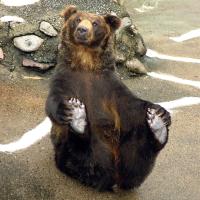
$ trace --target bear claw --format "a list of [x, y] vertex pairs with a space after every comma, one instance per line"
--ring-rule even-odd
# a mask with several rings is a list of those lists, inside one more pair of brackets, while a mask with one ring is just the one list
[[66, 113], [68, 117], [67, 117], [73, 130], [77, 132], [78, 133], [83, 134], [85, 129], [86, 124], [87, 124], [86, 120], [86, 116], [85, 105], [77, 99], [75, 98], [71, 98], [65, 102], [68, 109], [66, 109]]
[[150, 128], [153, 133], [156, 140], [163, 144], [167, 141], [168, 131], [167, 126], [169, 126], [171, 122], [170, 116], [169, 113], [162, 108], [158, 109], [150, 108], [148, 108], [147, 113], [147, 121]]

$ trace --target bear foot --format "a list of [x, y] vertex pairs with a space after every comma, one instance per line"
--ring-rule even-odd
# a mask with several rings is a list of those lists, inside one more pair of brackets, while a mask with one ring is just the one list
[[67, 117], [72, 128], [75, 132], [82, 134], [84, 133], [87, 122], [86, 121], [86, 116], [85, 105], [78, 100], [79, 99], [72, 98], [71, 99], [66, 101], [66, 103], [68, 108], [69, 109], [65, 111], [68, 113], [66, 113], [68, 117]]
[[168, 112], [163, 108], [159, 106], [160, 107], [153, 109], [155, 108], [148, 108], [147, 115], [147, 121], [150, 128], [153, 133], [156, 140], [161, 144], [163, 144], [167, 142], [168, 134], [168, 127], [171, 123], [171, 118], [169, 112]]

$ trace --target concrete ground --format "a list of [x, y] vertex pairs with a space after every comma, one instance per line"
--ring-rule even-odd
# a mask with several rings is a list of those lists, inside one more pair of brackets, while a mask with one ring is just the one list
[[[0, 200], [7, 200], [105, 200], [200, 200], [200, 113], [200, 104], [177, 108], [172, 115], [172, 125], [170, 129], [170, 133], [169, 142], [159, 156], [155, 167], [152, 173], [140, 187], [133, 191], [113, 193], [108, 192], [100, 193], [90, 188], [83, 186], [76, 181], [63, 175], [56, 169], [53, 158], [53, 149], [50, 140], [48, 136], [28, 148], [11, 154], [0, 152]], [[200, 3], [198, 0], [171, 0], [159, 1], [157, 8], [141, 13], [134, 10], [135, 5], [141, 7], [141, 0], [137, 5], [135, 0], [128, 0], [125, 4], [143, 36], [148, 48], [155, 50], [161, 53], [173, 56], [178, 56], [196, 58], [200, 58], [200, 38], [190, 40], [180, 43], [170, 41], [168, 37], [177, 36], [192, 30], [199, 28], [200, 11], [199, 13]], [[44, 109], [45, 100], [48, 92], [48, 79], [43, 80], [19, 79], [17, 72], [10, 75], [4, 67], [0, 65], [0, 144], [8, 143], [16, 140], [21, 137], [24, 133], [34, 127], [45, 118]], [[124, 77], [124, 82], [130, 87], [132, 91], [142, 98], [156, 102], [170, 101], [185, 97], [200, 97], [200, 89], [196, 87], [175, 83], [168, 81], [164, 81], [147, 76], [128, 79]], [[196, 64], [146, 58], [145, 61], [148, 65], [149, 71], [166, 73], [172, 75], [185, 79], [200, 81], [200, 64]]]

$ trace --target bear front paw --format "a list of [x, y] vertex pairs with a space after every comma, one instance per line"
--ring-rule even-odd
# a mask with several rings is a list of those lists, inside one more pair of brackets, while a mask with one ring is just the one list
[[157, 108], [148, 108], [147, 113], [147, 121], [150, 128], [153, 134], [155, 139], [162, 144], [166, 143], [168, 135], [168, 127], [171, 123], [171, 118], [169, 112], [168, 112], [163, 108], [158, 105], [159, 106], [154, 106]]
[[58, 109], [56, 115], [56, 119], [59, 124], [64, 125], [70, 125], [75, 132], [80, 133], [84, 133], [85, 128], [87, 123], [86, 120], [86, 116], [85, 105], [78, 100], [79, 99], [72, 98], [70, 99], [65, 99], [59, 104]]
[[86, 120], [86, 116], [85, 105], [78, 100], [79, 99], [71, 98], [70, 100], [66, 101], [66, 102], [68, 109], [66, 112], [68, 116], [68, 121], [69, 119], [70, 124], [74, 131], [78, 133], [83, 134], [87, 123]]

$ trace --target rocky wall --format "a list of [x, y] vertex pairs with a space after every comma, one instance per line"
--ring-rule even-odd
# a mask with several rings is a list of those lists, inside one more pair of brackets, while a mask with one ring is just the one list
[[56, 57], [58, 52], [59, 40], [59, 35], [63, 21], [59, 14], [66, 5], [71, 4], [78, 6], [79, 8], [83, 10], [100, 14], [112, 13], [118, 15], [122, 20], [122, 24], [116, 35], [115, 49], [117, 62], [119, 66], [127, 67], [131, 71], [135, 73], [146, 73], [146, 70], [141, 61], [142, 56], [144, 56], [146, 52], [146, 48], [143, 40], [137, 29], [123, 6], [119, 5], [117, 1], [107, 0], [42, 0], [34, 4], [17, 7], [0, 4], [0, 63], [8, 67], [11, 72], [16, 69], [21, 70], [25, 70], [22, 67], [28, 68], [42, 72], [45, 72], [56, 65]]

